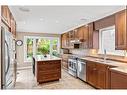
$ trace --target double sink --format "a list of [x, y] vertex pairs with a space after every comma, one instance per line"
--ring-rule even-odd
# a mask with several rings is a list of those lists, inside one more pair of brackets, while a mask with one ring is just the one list
[[98, 59], [93, 60], [96, 62], [102, 62], [107, 63], [111, 63], [111, 61], [110, 60]]

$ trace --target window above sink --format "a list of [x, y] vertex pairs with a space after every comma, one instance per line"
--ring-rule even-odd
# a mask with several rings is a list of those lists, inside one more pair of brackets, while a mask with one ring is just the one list
[[115, 50], [115, 26], [110, 26], [112, 27], [109, 27], [102, 29], [99, 30], [99, 52], [97, 53], [102, 54], [104, 54], [104, 50], [106, 50], [106, 54], [111, 55], [113, 55], [124, 56], [125, 52], [122, 50]]

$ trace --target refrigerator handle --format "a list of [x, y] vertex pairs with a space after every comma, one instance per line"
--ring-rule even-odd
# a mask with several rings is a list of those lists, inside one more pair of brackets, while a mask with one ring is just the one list
[[9, 48], [7, 43], [5, 39], [5, 43], [7, 47], [7, 52], [8, 60], [7, 71], [6, 69], [5, 74], [7, 74], [10, 66], [10, 59], [9, 52]]

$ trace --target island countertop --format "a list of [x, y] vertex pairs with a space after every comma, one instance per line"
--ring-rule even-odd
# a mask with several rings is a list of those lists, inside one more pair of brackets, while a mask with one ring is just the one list
[[50, 56], [44, 57], [40, 56], [36, 56], [35, 59], [35, 61], [48, 61], [57, 60], [61, 60], [61, 58], [54, 56]]

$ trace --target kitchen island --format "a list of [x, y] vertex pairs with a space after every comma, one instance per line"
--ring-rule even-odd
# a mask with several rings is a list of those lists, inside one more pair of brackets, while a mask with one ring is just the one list
[[59, 80], [61, 77], [61, 58], [56, 57], [52, 56], [46, 58], [36, 57], [35, 58], [35, 76], [38, 83], [49, 82], [50, 81]]

